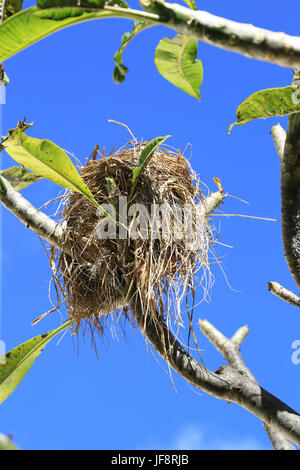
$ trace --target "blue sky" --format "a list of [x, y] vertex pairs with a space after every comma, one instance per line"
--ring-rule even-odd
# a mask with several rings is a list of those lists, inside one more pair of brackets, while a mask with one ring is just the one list
[[[109, 118], [126, 123], [138, 139], [151, 139], [160, 135], [172, 134], [169, 144], [183, 150], [188, 143], [192, 146], [192, 166], [211, 190], [216, 190], [212, 178], [219, 177], [228, 194], [249, 201], [249, 206], [230, 196], [221, 209], [226, 213], [236, 213], [280, 219], [280, 167], [270, 134], [271, 126], [279, 122], [286, 127], [286, 118], [256, 121], [227, 133], [230, 123], [234, 121], [236, 108], [248, 96], [259, 89], [289, 85], [292, 78], [291, 70], [253, 60], [200, 43], [198, 53], [204, 68], [201, 103], [174, 87], [157, 72], [153, 60], [156, 45], [164, 36], [173, 37], [176, 33], [163, 27], [152, 28], [139, 35], [124, 54], [124, 62], [130, 69], [125, 82], [119, 86], [112, 81], [113, 56], [120, 43], [120, 36], [131, 28], [131, 21], [111, 19], [91, 22], [64, 30], [28, 48], [6, 62], [6, 71], [12, 81], [7, 89], [7, 104], [2, 107], [4, 132], [25, 116], [35, 123], [30, 135], [49, 138], [84, 161], [96, 143], [109, 149], [121, 147], [130, 138], [125, 128], [107, 122]], [[67, 334], [49, 344], [18, 388], [2, 405], [0, 411], [0, 432], [13, 434], [16, 443], [23, 449], [147, 449], [173, 448], [214, 449], [235, 448], [272, 449], [260, 422], [242, 408], [216, 399], [196, 390], [174, 373], [175, 391], [164, 363], [147, 348], [139, 332], [126, 325], [126, 339], [119, 328], [117, 341], [106, 334], [105, 344], [98, 343], [99, 361], [87, 336], [77, 352], [76, 339]], [[227, 280], [218, 266], [211, 266], [215, 279], [210, 302], [201, 304], [195, 312], [195, 318], [206, 318], [228, 337], [246, 323], [251, 331], [242, 348], [243, 357], [261, 385], [299, 411], [299, 382], [300, 366], [292, 363], [292, 343], [300, 339], [299, 312], [296, 308], [285, 304], [268, 292], [266, 282], [274, 280], [295, 291], [295, 286], [284, 259], [280, 223], [232, 217], [220, 217], [220, 242], [234, 247], [217, 246]], [[31, 321], [50, 308], [48, 291], [51, 275], [46, 255], [37, 236], [29, 231], [4, 208], [1, 213], [3, 229], [2, 254], [2, 299], [0, 339], [4, 341], [8, 350], [31, 337], [59, 326], [61, 317], [56, 312], [32, 328]], [[298, 0], [291, 0], [287, 9], [268, 1], [202, 1], [199, 7], [217, 15], [294, 35], [299, 35]], [[60, 188], [51, 182], [41, 181], [22, 192], [34, 205], [39, 206], [58, 195]], [[226, 362], [199, 331], [198, 338], [207, 368], [214, 370]], [[1, 153], [1, 167], [9, 167], [14, 163], [7, 154]]]

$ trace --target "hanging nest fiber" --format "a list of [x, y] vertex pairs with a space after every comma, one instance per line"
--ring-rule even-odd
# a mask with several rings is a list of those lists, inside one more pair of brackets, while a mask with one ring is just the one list
[[[160, 147], [152, 156], [140, 176], [134, 196], [128, 206], [129, 212], [127, 224], [130, 237], [119, 239], [118, 228], [115, 237], [99, 238], [99, 228], [104, 222], [104, 215], [81, 194], [72, 192], [66, 195], [62, 215], [66, 225], [66, 235], [72, 250], [72, 257], [52, 248], [52, 265], [56, 261], [55, 277], [64, 296], [69, 317], [77, 334], [82, 319], [102, 329], [101, 319], [107, 314], [123, 308], [128, 316], [130, 311], [128, 305], [130, 300], [126, 295], [125, 284], [129, 277], [134, 280], [139, 291], [145, 313], [168, 321], [173, 317], [178, 326], [184, 323], [180, 307], [183, 299], [187, 300], [188, 295], [194, 296], [195, 287], [201, 285], [205, 296], [211, 284], [209, 254], [214, 243], [213, 230], [208, 217], [204, 216], [193, 221], [194, 216], [203, 203], [199, 180], [185, 157], [178, 152]], [[147, 143], [129, 142], [126, 146], [109, 156], [87, 161], [86, 166], [81, 168], [81, 176], [96, 200], [101, 206], [108, 204], [117, 208], [121, 197], [129, 197], [132, 189], [132, 170], [138, 166], [140, 153]], [[146, 228], [139, 225], [139, 213], [129, 215], [132, 204], [140, 204], [150, 212], [164, 205], [171, 208], [168, 233], [164, 233], [165, 221], [157, 217], [155, 224], [152, 218]], [[188, 207], [193, 211], [185, 218], [178, 212], [174, 213], [173, 207], [181, 209]], [[120, 216], [118, 221], [123, 228], [123, 221]], [[191, 305], [186, 301], [184, 309]]]

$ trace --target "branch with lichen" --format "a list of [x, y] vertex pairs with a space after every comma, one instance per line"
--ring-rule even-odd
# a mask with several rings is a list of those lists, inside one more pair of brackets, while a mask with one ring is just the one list
[[300, 37], [292, 36], [286, 34], [282, 32], [274, 32], [251, 25], [237, 22], [213, 15], [205, 11], [196, 11], [177, 4], [150, 0], [140, 0], [142, 7], [147, 11], [158, 17], [160, 23], [164, 24], [182, 34], [195, 37], [203, 42], [234, 52], [241, 54], [247, 57], [269, 62], [275, 64], [286, 67], [296, 67], [300, 65]]
[[[240, 347], [249, 332], [248, 326], [244, 326], [238, 329], [231, 339], [226, 337], [209, 322], [206, 320], [200, 320], [199, 325], [202, 332], [211, 342], [227, 361], [230, 366], [237, 370], [245, 372], [249, 378], [257, 383], [256, 379], [243, 361], [240, 351]], [[278, 432], [265, 423], [263, 423], [265, 429], [275, 450], [295, 450], [294, 446]]]
[[292, 292], [280, 285], [279, 283], [273, 281], [268, 283], [268, 287], [269, 291], [278, 297], [286, 302], [299, 308], [300, 308], [300, 298]]
[[[300, 37], [289, 35], [282, 32], [275, 32], [249, 24], [234, 21], [214, 15], [205, 11], [195, 11], [178, 4], [165, 2], [158, 0], [139, 0], [145, 11], [138, 10], [116, 6], [105, 5], [102, 10], [106, 12], [107, 17], [124, 18], [139, 21], [153, 25], [163, 25], [184, 35], [194, 37], [208, 44], [255, 59], [290, 68], [300, 66]], [[85, 8], [84, 11], [99, 11], [99, 8]], [[43, 13], [42, 9], [38, 10], [39, 16]], [[14, 12], [20, 11], [18, 7]], [[51, 11], [56, 9], [51, 7]]]
[[[72, 256], [70, 247], [65, 236], [65, 225], [54, 221], [44, 213], [37, 209], [16, 190], [13, 187], [4, 177], [0, 175], [0, 202], [24, 224], [38, 235], [68, 255]], [[203, 202], [200, 209], [201, 215], [208, 216], [218, 208], [226, 196], [221, 190], [210, 194]]]
[[145, 314], [139, 294], [132, 280], [126, 285], [131, 287], [127, 294], [130, 300], [129, 304], [139, 327], [147, 339], [161, 357], [184, 379], [197, 388], [217, 398], [238, 404], [249, 411], [287, 439], [298, 445], [300, 444], [300, 415], [261, 387], [251, 378], [245, 370], [237, 370], [229, 366], [221, 367], [214, 373], [210, 371], [197, 362], [180, 344], [164, 323], [158, 329], [157, 322], [149, 315]]
[[[214, 373], [202, 366], [183, 348], [164, 323], [157, 330], [157, 324], [151, 316], [145, 316], [141, 301], [133, 280], [128, 275], [128, 281], [124, 290], [124, 297], [126, 297], [137, 322], [142, 332], [165, 361], [186, 380], [199, 389], [217, 398], [236, 403], [249, 411], [288, 439], [300, 445], [300, 415], [278, 399], [263, 389], [249, 377], [245, 371], [238, 371], [230, 367], [221, 367]], [[57, 224], [44, 214], [37, 210], [16, 191], [11, 186], [4, 178], [0, 176], [0, 201], [18, 218], [27, 226], [39, 235], [65, 252], [72, 254], [65, 239], [64, 226]], [[213, 197], [218, 204], [211, 206], [216, 208], [223, 200], [222, 192], [218, 191]]]
[[37, 209], [18, 192], [10, 184], [7, 180], [0, 175], [0, 200], [4, 206], [18, 218], [27, 227], [59, 249], [70, 255], [72, 253], [65, 237], [64, 226], [54, 221], [45, 214]]
[[5, 3], [5, 0], [0, 0], [0, 24], [3, 20], [4, 16]]

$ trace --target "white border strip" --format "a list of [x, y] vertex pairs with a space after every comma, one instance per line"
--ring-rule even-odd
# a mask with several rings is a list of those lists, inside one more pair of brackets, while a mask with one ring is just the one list
[[[2, 281], [3, 277], [2, 268], [2, 239], [3, 221], [2, 223], [3, 218], [2, 205], [0, 207], [0, 364], [5, 363], [5, 351], [6, 353], [5, 343], [2, 339]], [[6, 88], [4, 83], [0, 81], [0, 136], [3, 135], [3, 105], [6, 104]], [[2, 166], [2, 158], [0, 158], [0, 171]]]

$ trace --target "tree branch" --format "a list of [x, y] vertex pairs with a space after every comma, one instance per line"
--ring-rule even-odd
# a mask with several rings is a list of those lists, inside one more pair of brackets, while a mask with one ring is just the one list
[[220, 184], [219, 186], [219, 190], [215, 192], [211, 193], [204, 199], [199, 208], [199, 215], [209, 218], [220, 206], [228, 195], [223, 193], [223, 189]]
[[[162, 321], [159, 329], [153, 318], [144, 314], [142, 304], [134, 282], [129, 280], [123, 294], [127, 298], [138, 325], [149, 341], [166, 362], [186, 380], [196, 387], [215, 397], [238, 404], [246, 409], [281, 433], [288, 439], [300, 445], [300, 415], [251, 380], [245, 371], [237, 371], [229, 367], [221, 367], [214, 373], [201, 366], [180, 344]], [[71, 255], [71, 250], [65, 239], [64, 228], [36, 209], [17, 192], [11, 186], [4, 178], [0, 176], [0, 201], [27, 226], [61, 250]], [[235, 335], [235, 341], [242, 341], [241, 332]]]
[[0, 23], [2, 23], [4, 15], [5, 4], [5, 0], [0, 0]]
[[[290, 68], [300, 67], [300, 37], [288, 35], [282, 32], [275, 32], [245, 23], [241, 23], [216, 16], [205, 11], [196, 11], [174, 3], [163, 2], [159, 0], [140, 0], [140, 4], [147, 11], [143, 11], [115, 6], [104, 6], [104, 10], [112, 17], [138, 20], [158, 25], [162, 24], [171, 29], [186, 36], [191, 36], [211, 45], [255, 59]], [[91, 7], [89, 11], [95, 10]]]
[[159, 16], [160, 22], [182, 34], [195, 37], [202, 41], [229, 51], [236, 52], [248, 57], [265, 61], [285, 67], [296, 67], [300, 65], [300, 37], [290, 36], [281, 32], [274, 32], [247, 24], [237, 22], [213, 15], [205, 11], [195, 11], [180, 5], [164, 2], [148, 0], [140, 0], [142, 7], [146, 10]]
[[[12, 186], [7, 179], [0, 175], [0, 202], [23, 223], [34, 232], [68, 255], [73, 256], [70, 245], [68, 243], [65, 236], [65, 225], [57, 223], [45, 214], [37, 209], [16, 190]], [[223, 189], [210, 194], [202, 203], [199, 210], [200, 215], [208, 216], [219, 207], [227, 195], [223, 193]]]
[[[300, 289], [300, 137], [300, 113], [289, 115], [287, 132], [281, 167], [281, 192], [282, 232], [284, 251], [285, 257], [292, 275], [299, 289]], [[293, 84], [298, 83], [299, 77], [299, 73], [295, 73], [294, 76]]]
[[295, 444], [300, 445], [300, 415], [281, 401], [259, 386], [256, 382], [251, 379], [245, 371], [236, 370], [231, 367], [221, 367], [214, 373], [201, 366], [180, 344], [168, 329], [165, 324], [161, 324], [161, 328], [158, 330], [156, 321], [149, 315], [145, 315], [139, 294], [133, 284], [128, 295], [129, 305], [142, 332], [154, 348], [167, 363], [186, 380], [199, 389], [217, 398], [236, 403], [249, 411]]
[[269, 426], [264, 423], [263, 422], [263, 426], [275, 450], [296, 450], [294, 446], [281, 435], [281, 434], [274, 430]]
[[42, 212], [38, 210], [17, 191], [13, 188], [7, 180], [0, 176], [0, 200], [4, 206], [29, 228], [47, 241], [54, 245], [59, 249], [70, 255], [71, 255], [71, 250], [65, 238], [64, 228], [62, 224], [58, 224]]
[[268, 284], [268, 288], [270, 292], [271, 292], [278, 297], [286, 302], [299, 308], [300, 308], [300, 298], [293, 293], [276, 282], [269, 282]]
[[[292, 168], [290, 167], [291, 163], [290, 161], [291, 157], [288, 156], [289, 152], [293, 152], [290, 142], [296, 138], [292, 136], [291, 133], [297, 132], [298, 126], [300, 127], [300, 123], [295, 126], [290, 121], [289, 133], [288, 137], [289, 141], [286, 147], [286, 154], [285, 151], [285, 147], [287, 136], [283, 128], [278, 124], [272, 127], [271, 132], [273, 139], [281, 164], [283, 164], [282, 173], [282, 200], [285, 202], [282, 205], [282, 210], [286, 210], [288, 207], [288, 213], [285, 219], [289, 226], [293, 224], [296, 219], [296, 234], [295, 239], [297, 248], [297, 231], [298, 217], [297, 206], [299, 206], [299, 200], [295, 202], [295, 218], [291, 217], [290, 205], [293, 205], [286, 202], [286, 193], [290, 194], [291, 190], [295, 197], [295, 187], [288, 188], [290, 176], [289, 171], [297, 171], [298, 165], [292, 158]], [[300, 308], [300, 298], [296, 295], [276, 282], [268, 282], [268, 290], [281, 299], [290, 304]], [[290, 262], [294, 265], [294, 257], [290, 256]], [[286, 233], [287, 227], [285, 224], [284, 231], [285, 237], [287, 237]], [[300, 146], [298, 152], [298, 159], [299, 155]], [[297, 187], [296, 189], [296, 197], [297, 195]], [[297, 152], [297, 149], [293, 149]], [[293, 166], [296, 163], [296, 167]], [[297, 80], [297, 75], [295, 80]]]
[[[240, 327], [231, 339], [229, 339], [216, 329], [211, 323], [206, 320], [200, 320], [199, 325], [202, 332], [212, 343], [219, 351], [227, 361], [232, 368], [245, 372], [249, 378], [257, 383], [256, 379], [243, 361], [239, 348], [249, 332], [248, 326]], [[266, 431], [275, 450], [295, 450], [294, 446], [277, 431], [272, 429], [269, 425], [263, 423]]]
[[202, 332], [211, 342], [215, 347], [224, 357], [226, 359], [230, 366], [237, 370], [241, 370], [247, 373], [248, 377], [255, 381], [254, 377], [250, 371], [246, 366], [240, 354], [239, 347], [242, 343], [248, 334], [249, 330], [247, 326], [241, 327], [235, 334], [231, 339], [228, 339], [209, 322], [206, 320], [200, 320], [199, 325]]
[[[158, 0], [139, 0], [145, 11], [106, 5], [103, 8], [108, 17], [123, 18], [138, 20], [158, 25], [162, 24], [186, 36], [191, 36], [211, 45], [255, 59], [290, 68], [300, 66], [300, 37], [288, 35], [282, 32], [275, 32], [245, 23], [241, 23], [216, 16], [205, 11], [196, 11], [177, 4], [169, 3]], [[99, 8], [85, 8], [86, 11], [99, 11]]]

